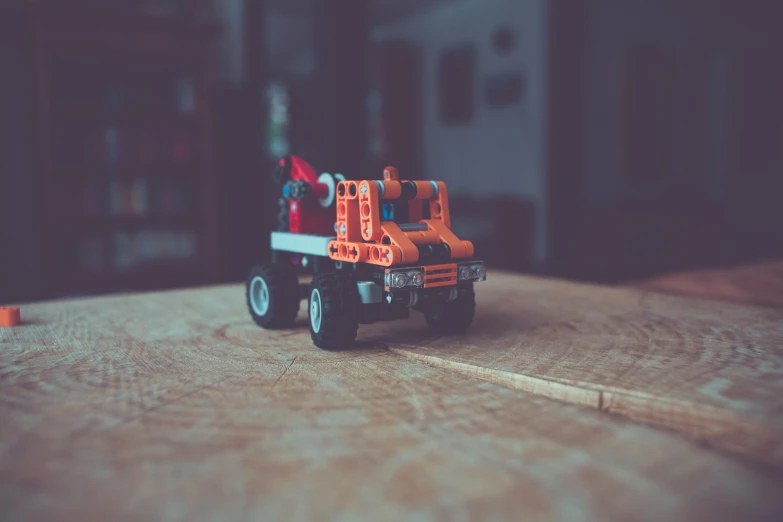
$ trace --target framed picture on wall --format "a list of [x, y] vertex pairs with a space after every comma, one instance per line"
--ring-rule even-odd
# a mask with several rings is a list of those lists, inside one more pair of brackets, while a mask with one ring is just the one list
[[441, 57], [439, 65], [438, 89], [440, 116], [441, 122], [446, 125], [457, 125], [469, 123], [474, 119], [475, 113], [475, 48], [471, 45], [466, 45], [445, 50]]

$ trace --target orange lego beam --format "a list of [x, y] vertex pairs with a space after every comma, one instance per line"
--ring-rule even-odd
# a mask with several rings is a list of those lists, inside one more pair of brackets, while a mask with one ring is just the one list
[[371, 241], [376, 242], [380, 241], [382, 234], [380, 220], [380, 210], [378, 200], [378, 185], [373, 181], [361, 181], [359, 187], [359, 199], [360, 219], [361, 233], [363, 241]]
[[358, 242], [362, 240], [361, 225], [359, 218], [359, 210], [358, 189], [356, 181], [341, 181], [337, 186], [336, 209], [337, 216], [336, 225], [336, 232], [338, 240], [350, 242]]
[[451, 229], [450, 213], [448, 203], [448, 197], [445, 182], [439, 181], [437, 182], [438, 190], [437, 199], [430, 200], [430, 211], [431, 219], [442, 221], [447, 228]]
[[401, 262], [404, 264], [417, 262], [419, 255], [418, 248], [405, 232], [403, 232], [395, 222], [385, 221], [380, 225], [384, 235], [384, 241], [387, 237], [390, 243], [398, 248], [401, 252]]

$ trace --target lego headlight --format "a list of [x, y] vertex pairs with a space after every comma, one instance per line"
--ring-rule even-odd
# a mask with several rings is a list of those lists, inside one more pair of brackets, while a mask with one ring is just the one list
[[483, 261], [475, 261], [475, 262], [460, 264], [458, 267], [458, 276], [461, 281], [486, 281], [486, 267]]
[[424, 277], [423, 272], [419, 271], [415, 271], [408, 274], [409, 285], [413, 286], [423, 286]]
[[397, 288], [402, 288], [407, 285], [408, 280], [408, 276], [404, 273], [399, 272], [391, 274], [391, 282], [390, 286]]
[[423, 270], [419, 268], [411, 269], [409, 268], [390, 271], [386, 274], [386, 284], [388, 287], [397, 289], [409, 287], [422, 287], [424, 280]]

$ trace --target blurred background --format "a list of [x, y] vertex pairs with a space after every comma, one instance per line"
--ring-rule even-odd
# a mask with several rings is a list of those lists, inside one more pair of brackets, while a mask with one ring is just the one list
[[475, 242], [479, 254], [495, 268], [603, 283], [634, 281], [678, 270], [726, 266], [783, 257], [783, 76], [781, 64], [783, 8], [777, 1], [666, 0], [2, 0], [0, 12], [0, 303], [241, 281], [251, 265], [268, 257], [268, 233], [276, 219], [278, 191], [270, 179], [275, 158], [291, 153], [305, 157], [318, 170], [357, 179], [380, 179], [383, 165], [394, 164], [404, 179], [439, 179], [448, 183], [456, 233]]

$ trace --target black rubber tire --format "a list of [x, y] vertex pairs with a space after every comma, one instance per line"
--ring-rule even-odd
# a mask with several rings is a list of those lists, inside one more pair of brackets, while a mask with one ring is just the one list
[[[248, 276], [246, 283], [246, 301], [249, 312], [256, 325], [266, 329], [283, 329], [293, 327], [300, 307], [301, 295], [297, 276], [291, 267], [280, 264], [267, 264], [253, 267]], [[258, 278], [262, 279], [268, 290], [268, 308], [262, 313], [255, 309], [251, 300], [251, 292], [253, 281]]]
[[472, 281], [471, 283], [461, 284], [458, 291], [458, 296], [454, 301], [448, 302], [436, 308], [424, 312], [427, 323], [431, 329], [442, 334], [449, 334], [464, 333], [469, 327], [473, 319], [475, 311], [475, 294]]
[[[358, 328], [359, 299], [356, 281], [350, 273], [338, 272], [325, 272], [316, 274], [311, 282], [308, 294], [308, 320], [312, 341], [317, 347], [327, 350], [343, 348], [351, 345], [355, 340]], [[313, 300], [316, 293], [319, 297], [321, 320], [320, 327], [316, 330], [313, 319]]]

